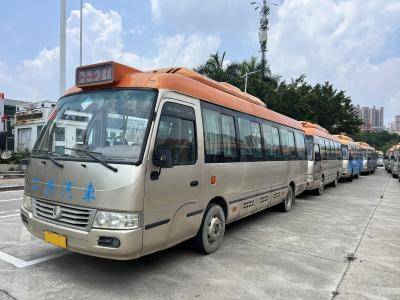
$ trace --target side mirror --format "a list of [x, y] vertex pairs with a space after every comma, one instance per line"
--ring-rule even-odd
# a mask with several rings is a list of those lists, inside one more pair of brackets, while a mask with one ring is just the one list
[[157, 153], [158, 151], [158, 157], [159, 167], [162, 168], [172, 168], [174, 165], [173, 156], [172, 151], [170, 147], [159, 147]]
[[321, 154], [319, 153], [315, 153], [315, 161], [318, 161], [316, 162], [321, 161]]

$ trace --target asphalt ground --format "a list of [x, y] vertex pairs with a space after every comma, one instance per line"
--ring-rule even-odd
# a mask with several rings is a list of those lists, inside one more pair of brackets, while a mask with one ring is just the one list
[[0, 299], [150, 299], [382, 299], [400, 299], [400, 183], [387, 174], [382, 168], [376, 174], [355, 179], [352, 183], [342, 183], [336, 188], [328, 188], [322, 197], [306, 194], [298, 197], [291, 213], [282, 213], [272, 208], [228, 225], [223, 245], [217, 252], [207, 256], [195, 252], [187, 242], [170, 249], [132, 261], [115, 261], [91, 257], [66, 251], [52, 246], [31, 236], [22, 225], [17, 210], [21, 203], [22, 191], [0, 192]]

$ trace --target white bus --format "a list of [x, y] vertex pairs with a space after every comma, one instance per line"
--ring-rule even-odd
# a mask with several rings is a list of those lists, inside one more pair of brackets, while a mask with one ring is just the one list
[[[25, 225], [32, 234], [53, 244], [70, 250], [91, 255], [115, 259], [132, 259], [167, 248], [191, 238], [195, 246], [204, 253], [211, 253], [221, 246], [226, 224], [274, 205], [279, 205], [283, 211], [289, 211], [294, 203], [295, 196], [305, 190], [307, 163], [303, 126], [297, 121], [267, 109], [262, 101], [227, 84], [216, 82], [187, 69], [175, 68], [144, 72], [112, 62], [77, 68], [77, 86], [60, 99], [32, 153], [27, 171], [21, 216]], [[82, 141], [64, 148], [64, 152], [56, 151], [55, 128], [67, 126], [63, 118], [66, 111], [84, 113], [86, 117]]]

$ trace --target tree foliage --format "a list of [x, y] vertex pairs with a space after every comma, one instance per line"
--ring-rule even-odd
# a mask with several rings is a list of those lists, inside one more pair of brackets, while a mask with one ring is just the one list
[[262, 72], [262, 66], [255, 56], [241, 62], [224, 63], [225, 53], [221, 56], [218, 52], [212, 55], [206, 63], [195, 68], [197, 72], [217, 81], [228, 82], [244, 91], [244, 78], [241, 77], [246, 73], [257, 71], [248, 78], [247, 92], [259, 98], [266, 103], [268, 108], [298, 120], [308, 121], [319, 124], [333, 134], [340, 133], [352, 134], [358, 132], [359, 126], [362, 122], [357, 115], [352, 105], [350, 97], [346, 95], [344, 91], [337, 91], [330, 82], [313, 85], [307, 82], [305, 74], [288, 82], [280, 80], [280, 77], [272, 74], [268, 67], [266, 73]]
[[385, 152], [391, 147], [396, 144], [400, 143], [400, 135], [393, 133], [389, 133], [385, 131], [381, 131], [383, 132], [359, 132], [352, 135], [351, 136], [354, 140], [359, 141], [364, 141], [372, 146], [378, 150], [381, 150]]

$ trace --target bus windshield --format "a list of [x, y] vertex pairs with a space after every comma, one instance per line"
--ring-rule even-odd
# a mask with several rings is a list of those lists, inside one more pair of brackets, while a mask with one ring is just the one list
[[50, 154], [56, 158], [76, 160], [92, 160], [90, 154], [94, 154], [105, 161], [127, 163], [136, 163], [141, 159], [140, 155], [145, 144], [146, 135], [149, 125], [149, 121], [157, 94], [154, 90], [125, 89], [123, 90], [114, 90], [79, 93], [61, 98], [49, 117], [45, 126], [32, 152], [33, 157], [45, 153]]

